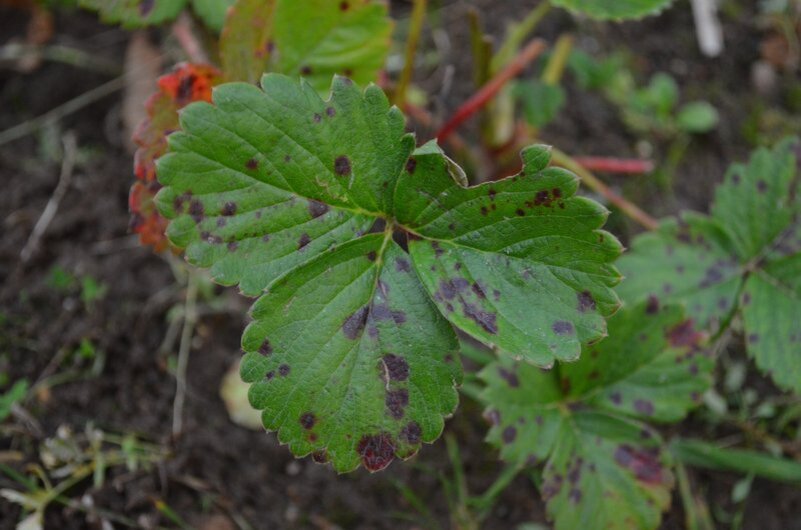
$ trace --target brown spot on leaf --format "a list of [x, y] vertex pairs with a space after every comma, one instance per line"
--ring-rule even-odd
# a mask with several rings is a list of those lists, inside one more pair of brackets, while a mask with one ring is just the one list
[[406, 388], [387, 392], [385, 398], [385, 404], [391, 416], [396, 419], [401, 419], [404, 415], [404, 410], [409, 402], [408, 390]]
[[693, 321], [689, 319], [676, 325], [669, 330], [667, 336], [669, 343], [672, 347], [695, 347], [702, 339], [704, 335], [695, 329]]
[[503, 367], [498, 367], [498, 373], [500, 377], [506, 381], [509, 386], [514, 388], [519, 387], [519, 380], [515, 372], [508, 370]]
[[289, 365], [287, 364], [281, 364], [279, 367], [278, 372], [280, 376], [284, 377], [288, 375], [290, 373], [291, 369]]
[[497, 320], [497, 315], [494, 313], [487, 312], [480, 309], [474, 304], [466, 303], [463, 302], [463, 308], [465, 316], [466, 316], [474, 321], [487, 332], [491, 334], [498, 334]]
[[150, 14], [153, 9], [155, 4], [155, 0], [140, 0], [139, 5], [139, 12], [142, 17], [146, 17]]
[[302, 250], [303, 249], [311, 242], [311, 238], [310, 237], [307, 233], [303, 233], [299, 239], [298, 244], [298, 250]]
[[559, 320], [554, 322], [552, 326], [552, 330], [558, 335], [571, 335], [575, 333], [574, 327], [571, 322]]
[[331, 209], [327, 204], [314, 200], [310, 200], [308, 206], [308, 210], [312, 218], [317, 218], [327, 213]]
[[223, 206], [221, 213], [224, 216], [231, 216], [235, 215], [237, 208], [237, 204], [228, 200]]
[[639, 481], [649, 484], [660, 484], [664, 482], [663, 471], [660, 463], [655, 452], [635, 448], [629, 445], [624, 444], [617, 448], [614, 455], [615, 461], [621, 466], [630, 470]]
[[405, 167], [406, 171], [410, 174], [413, 174], [416, 168], [417, 162], [415, 158], [410, 157], [407, 161]]
[[350, 7], [349, 2], [345, 1], [341, 1], [339, 5], [339, 9], [342, 11], [347, 11]]
[[515, 440], [517, 432], [515, 426], [507, 426], [502, 433], [503, 442], [507, 444], [511, 443]]
[[273, 349], [269, 340], [269, 339], [265, 338], [258, 350], [258, 352], [262, 355], [267, 356], [273, 353]]
[[395, 266], [397, 271], [406, 273], [410, 272], [410, 263], [404, 258], [397, 258], [395, 262]]
[[363, 332], [368, 314], [368, 309], [366, 305], [356, 311], [348, 317], [346, 319], [343, 323], [342, 327], [344, 335], [351, 340], [357, 339], [361, 334]]
[[419, 444], [421, 440], [422, 435], [422, 431], [420, 425], [416, 422], [412, 421], [405, 425], [401, 430], [399, 434], [399, 438], [407, 443], [412, 444]]
[[360, 456], [362, 463], [368, 471], [374, 472], [379, 471], [385, 468], [391, 463], [394, 458], [395, 447], [393, 439], [388, 433], [384, 432], [376, 435], [366, 435], [361, 438], [357, 447], [357, 451]]
[[337, 175], [341, 177], [349, 176], [352, 172], [351, 163], [348, 157], [343, 155], [336, 158], [334, 162], [334, 170]]
[[312, 73], [312, 69], [309, 65], [305, 65], [301, 67], [300, 71], [301, 75], [306, 76], [311, 75]]
[[660, 305], [657, 296], [652, 295], [648, 298], [645, 309], [647, 315], [652, 315], [658, 313]]
[[189, 207], [189, 213], [193, 219], [196, 223], [200, 223], [203, 218], [205, 209], [203, 204], [197, 199], [191, 199]]
[[403, 357], [390, 353], [388, 353], [382, 357], [382, 362], [384, 370], [382, 374], [389, 378], [389, 381], [404, 381], [408, 379], [409, 373], [409, 366], [407, 362]]
[[767, 184], [763, 179], [759, 179], [756, 184], [757, 191], [762, 194], [766, 192], [768, 188]]
[[254, 171], [258, 169], [259, 165], [258, 161], [254, 158], [250, 158], [246, 163], [247, 170], [248, 169]]
[[326, 113], [328, 117], [333, 117], [336, 115], [336, 111], [334, 107], [330, 106], [326, 108]]
[[654, 411], [654, 406], [652, 402], [648, 400], [640, 399], [636, 399], [633, 404], [634, 411], [640, 414], [648, 416], [653, 415]]
[[314, 414], [310, 412], [306, 412], [300, 416], [299, 420], [301, 425], [304, 429], [309, 430], [313, 428], [316, 423], [316, 418]]
[[579, 312], [584, 313], [588, 311], [596, 311], [596, 303], [593, 297], [589, 291], [586, 290], [580, 293], [577, 293], [578, 304], [578, 308]]
[[372, 262], [375, 262], [377, 258], [377, 254], [376, 251], [369, 251], [367, 254], [367, 259]]
[[477, 281], [472, 284], [472, 289], [475, 294], [480, 298], [482, 299], [486, 299], [486, 294], [480, 283], [480, 282]]

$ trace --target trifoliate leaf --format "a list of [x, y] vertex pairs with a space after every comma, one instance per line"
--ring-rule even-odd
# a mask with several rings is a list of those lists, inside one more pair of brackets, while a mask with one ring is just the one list
[[519, 176], [467, 189], [465, 175], [433, 142], [414, 150], [414, 137], [404, 132], [404, 117], [375, 85], [362, 91], [346, 78], [335, 78], [330, 99], [324, 102], [308, 83], [269, 73], [258, 86], [244, 83], [223, 84], [215, 89], [211, 103], [192, 104], [181, 112], [181, 131], [169, 136], [170, 152], [159, 160], [158, 175], [164, 187], [156, 199], [163, 214], [171, 220], [167, 234], [192, 263], [211, 268], [212, 276], [223, 284], [238, 284], [245, 294], [262, 295], [253, 308], [254, 321], [243, 337], [243, 379], [252, 384], [250, 402], [263, 412], [263, 421], [296, 454], [328, 459], [342, 472], [360, 464], [373, 471], [385, 467], [393, 458], [413, 455], [421, 442], [435, 440], [456, 404], [454, 386], [460, 379], [457, 340], [446, 319], [506, 353], [550, 365], [557, 358], [576, 358], [582, 341], [599, 339], [605, 331], [604, 317], [619, 305], [612, 287], [620, 277], [610, 262], [620, 253], [620, 244], [601, 228], [607, 211], [592, 201], [575, 196], [578, 178], [562, 169], [548, 169], [549, 151], [541, 145], [524, 151], [525, 169]]
[[194, 11], [203, 21], [208, 27], [218, 32], [222, 29], [226, 18], [226, 14], [230, 6], [232, 6], [235, 0], [192, 0], [192, 6]]
[[573, 364], [560, 364], [551, 372], [530, 365], [502, 359], [485, 367], [479, 375], [488, 384], [481, 398], [490, 406], [485, 415], [492, 424], [487, 440], [500, 448], [502, 459], [516, 464], [545, 462], [542, 491], [549, 515], [555, 520], [557, 530], [578, 528], [649, 529], [658, 527], [661, 512], [668, 506], [673, 479], [667, 466], [668, 459], [657, 433], [641, 420], [674, 421], [681, 418], [695, 405], [711, 382], [712, 361], [699, 345], [703, 338], [684, 317], [680, 307], [647, 303], [621, 310], [609, 320], [609, 338], [594, 346], [586, 346], [581, 359]]
[[648, 15], [656, 14], [670, 5], [673, 0], [553, 0], [554, 5], [587, 15], [597, 19], [612, 19], [616, 20], [638, 18]]
[[560, 168], [547, 168], [551, 153], [542, 145], [523, 150], [524, 169], [519, 175], [469, 188], [463, 188], [451, 174], [448, 160], [438, 151], [420, 149], [407, 165], [406, 174], [398, 182], [395, 203], [396, 218], [411, 234], [409, 248], [417, 273], [442, 313], [454, 324], [484, 343], [495, 345], [504, 354], [548, 367], [556, 360], [574, 360], [579, 356], [581, 343], [598, 339], [605, 335], [605, 316], [615, 311], [619, 303], [611, 288], [619, 281], [619, 275], [611, 263], [622, 249], [614, 237], [600, 229], [606, 219], [607, 211], [595, 202], [575, 195], [578, 185], [577, 176]]
[[747, 350], [760, 368], [768, 373], [780, 387], [801, 391], [801, 334], [798, 330], [797, 315], [801, 313], [801, 286], [798, 279], [801, 268], [801, 200], [798, 196], [797, 160], [795, 154], [799, 144], [795, 139], [783, 142], [772, 150], [758, 149], [747, 165], [735, 164], [716, 191], [711, 216], [686, 215], [678, 222], [666, 221], [658, 232], [640, 236], [633, 242], [632, 249], [619, 263], [627, 279], [618, 290], [626, 301], [635, 301], [650, 298], [656, 301], [685, 303], [690, 314], [703, 326], [715, 332], [734, 315], [742, 315], [746, 332]]
[[221, 78], [220, 74], [213, 66], [183, 63], [176, 66], [171, 73], [161, 77], [158, 82], [158, 91], [147, 100], [146, 105], [147, 118], [139, 125], [132, 138], [138, 147], [134, 157], [134, 171], [137, 180], [132, 187], [129, 196], [129, 207], [131, 214], [130, 229], [139, 234], [142, 245], [152, 245], [156, 251], [164, 250], [168, 244], [165, 234], [167, 223], [157, 210], [153, 200], [156, 193], [161, 187], [157, 180], [155, 160], [167, 151], [167, 135], [179, 128], [178, 111], [189, 103], [196, 101], [210, 101], [212, 87], [220, 82]]
[[78, 0], [81, 7], [98, 11], [101, 19], [104, 23], [120, 24], [126, 28], [135, 28], [162, 23], [174, 19], [186, 5], [186, 0]]
[[303, 77], [322, 95], [327, 91], [333, 74], [345, 75], [360, 84], [375, 81], [389, 51], [391, 28], [386, 2], [374, 0], [349, 0], [345, 1], [309, 0], [302, 2], [295, 0], [239, 0], [232, 9], [225, 28], [221, 45], [222, 64], [228, 79], [255, 82], [263, 72], [268, 71]]

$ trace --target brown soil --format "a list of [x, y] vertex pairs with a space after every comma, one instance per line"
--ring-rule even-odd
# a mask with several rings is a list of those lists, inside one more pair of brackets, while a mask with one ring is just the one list
[[[425, 448], [410, 462], [393, 464], [387, 471], [373, 475], [362, 470], [341, 476], [306, 459], [295, 461], [271, 434], [249, 431], [232, 424], [218, 395], [221, 376], [237, 359], [249, 301], [218, 288], [223, 308], [202, 317], [191, 353], [184, 434], [177, 440], [170, 439], [175, 381], [159, 348], [168, 328], [167, 311], [182, 299], [168, 262], [136, 244], [128, 232], [127, 193], [132, 181], [132, 158], [124, 151], [119, 116], [120, 94], [110, 96], [60, 121], [61, 130], [75, 130], [82, 155], [71, 185], [37, 253], [23, 269], [18, 266], [19, 254], [58, 180], [59, 164], [46, 157], [47, 136], [38, 133], [0, 147], [0, 223], [0, 277], [4, 293], [0, 310], [0, 367], [13, 381], [23, 376], [34, 382], [60, 350], [72, 351], [87, 337], [106, 358], [99, 377], [65, 382], [25, 403], [41, 430], [30, 427], [0, 439], [0, 450], [21, 451], [24, 464], [38, 461], [37, 445], [64, 424], [80, 433], [88, 422], [108, 432], [134, 433], [170, 448], [170, 457], [151, 471], [131, 473], [114, 468], [102, 487], [94, 488], [89, 479], [68, 493], [72, 499], [91, 498], [94, 505], [138, 521], [143, 526], [176, 526], [157, 510], [155, 500], [162, 500], [193, 527], [229, 528], [210, 516], [241, 517], [255, 528], [328, 528], [369, 529], [428, 528], [409, 519], [416, 513], [395, 484], [405, 484], [424, 500], [441, 528], [456, 528], [440, 476], [453, 476], [443, 440]], [[639, 23], [612, 25], [578, 22], [565, 14], [552, 14], [540, 34], [550, 40], [567, 29], [583, 35], [580, 45], [603, 52], [626, 47], [636, 56], [642, 79], [659, 70], [672, 72], [683, 87], [685, 98], [706, 97], [720, 109], [723, 120], [715, 132], [695, 140], [674, 179], [673, 194], [659, 194], [646, 177], [615, 177], [608, 181], [627, 190], [656, 216], [686, 208], [707, 210], [713, 187], [731, 160], [742, 160], [750, 147], [740, 133], [754, 100], [749, 80], [751, 65], [759, 54], [760, 30], [755, 26], [752, 8], [741, 8], [736, 18], [725, 20], [729, 47], [721, 60], [704, 59], [697, 50], [688, 5], [681, 3], [667, 14]], [[29, 74], [0, 69], [0, 131], [39, 114], [106, 81], [108, 77], [49, 61]], [[543, 137], [568, 152], [585, 155], [632, 156], [637, 139], [625, 131], [614, 108], [598, 95], [580, 92], [569, 82], [570, 104], [557, 123], [545, 130]], [[446, 68], [419, 72], [420, 84], [438, 94], [432, 106], [441, 117], [473, 93], [463, 3], [442, 2], [445, 6], [434, 20], [452, 44], [441, 62], [454, 68], [451, 90], [440, 93]], [[489, 486], [502, 468], [495, 452], [482, 442], [485, 429], [479, 405], [466, 397], [445, 431], [458, 441], [470, 492], [479, 493]], [[758, 479], [745, 505], [743, 529], [801, 529], [801, 491]], [[57, 15], [55, 40], [122, 63], [128, 33], [100, 25], [92, 14], [76, 12]], [[504, 492], [483, 527], [504, 530], [526, 521], [545, 522], [544, 507], [531, 480], [519, 476]], [[47, 281], [55, 265], [78, 276], [91, 276], [109, 287], [105, 297], [88, 309], [80, 302], [78, 289], [57, 290]], [[499, 39], [508, 20], [519, 19], [524, 1], [470, 1], [483, 12], [489, 31]], [[694, 471], [695, 482], [712, 503], [734, 512], [729, 493], [738, 476]], [[54, 505], [47, 510], [46, 529], [100, 528], [79, 511]], [[25, 16], [0, 7], [0, 45], [22, 34]], [[0, 529], [13, 529], [21, 511], [17, 506], [0, 499]], [[672, 511], [666, 515], [664, 529], [684, 528], [681, 501], [675, 495]], [[634, 229], [615, 215], [610, 225], [625, 237]], [[86, 369], [88, 362], [70, 358], [58, 370]], [[700, 432], [702, 424], [688, 423], [677, 432]], [[398, 15], [406, 14], [406, 6], [394, 7]], [[12, 486], [0, 475], [0, 488]], [[656, 158], [665, 146], [657, 144]]]

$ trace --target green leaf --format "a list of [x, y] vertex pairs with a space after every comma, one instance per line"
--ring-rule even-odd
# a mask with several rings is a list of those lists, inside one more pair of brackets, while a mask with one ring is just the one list
[[612, 287], [620, 277], [610, 262], [621, 252], [619, 242], [600, 229], [607, 211], [592, 201], [574, 196], [578, 178], [562, 169], [548, 169], [549, 151], [541, 146], [524, 150], [525, 172], [503, 181], [466, 189], [466, 175], [432, 142], [414, 150], [414, 137], [404, 131], [404, 117], [375, 85], [362, 91], [348, 79], [335, 77], [330, 98], [324, 102], [310, 84], [268, 73], [259, 84], [231, 83], [215, 87], [211, 103], [197, 102], [181, 112], [181, 131], [169, 135], [169, 153], [159, 159], [157, 175], [164, 186], [155, 199], [162, 214], [170, 220], [167, 235], [191, 263], [209, 268], [218, 283], [239, 285], [244, 294], [260, 296], [253, 309], [254, 321], [243, 336], [242, 378], [251, 384], [250, 403], [263, 412], [262, 419], [295, 454], [330, 459], [337, 471], [351, 470], [361, 462], [369, 470], [380, 470], [396, 457], [406, 458], [441, 433], [443, 420], [456, 406], [455, 386], [461, 379], [457, 341], [449, 320], [471, 334], [513, 356], [551, 364], [555, 358], [576, 358], [582, 341], [599, 339], [606, 329], [603, 317], [616, 309], [618, 301]]
[[376, 0], [350, 1], [311, 0], [299, 3], [295, 0], [239, 0], [235, 5], [227, 22], [221, 47], [221, 60], [229, 80], [256, 81], [265, 70], [295, 76], [304, 76], [319, 93], [324, 94], [328, 89], [333, 74], [345, 75], [360, 84], [375, 81], [389, 51], [392, 24], [388, 17], [387, 4]]
[[771, 150], [758, 149], [747, 165], [735, 164], [716, 191], [711, 216], [686, 215], [678, 222], [667, 220], [659, 231], [636, 238], [629, 253], [620, 260], [620, 266], [627, 279], [618, 289], [624, 300], [635, 302], [647, 298], [664, 302], [684, 302], [692, 316], [703, 326], [715, 333], [735, 315], [743, 317], [748, 353], [754, 358], [757, 366], [771, 376], [780, 387], [801, 392], [801, 336], [795, 323], [801, 311], [801, 202], [797, 192], [797, 140], [790, 138]]
[[279, 440], [288, 444], [295, 455], [314, 453], [316, 459], [331, 459], [338, 472], [351, 471], [361, 462], [370, 472], [385, 468], [396, 456], [406, 458], [414, 454], [422, 441], [431, 442], [443, 432], [443, 416], [453, 413], [458, 400], [454, 386], [462, 377], [457, 360], [458, 343], [453, 332], [426, 297], [413, 272], [405, 266], [405, 252], [383, 234], [372, 234], [351, 242], [303, 266], [274, 283], [253, 308], [254, 321], [243, 336], [243, 348], [249, 352], [242, 362], [242, 379], [253, 384], [250, 391], [251, 404], [262, 410], [266, 428], [278, 431]]
[[27, 379], [22, 379], [15, 382], [13, 386], [6, 392], [0, 396], [0, 422], [4, 421], [11, 413], [11, 410], [14, 404], [24, 399], [28, 391], [29, 385]]
[[91, 9], [99, 12], [101, 20], [105, 23], [120, 24], [126, 28], [135, 28], [162, 23], [174, 19], [185, 6], [187, 0], [79, 0], [80, 7]]
[[584, 14], [593, 18], [605, 20], [610, 19], [618, 20], [636, 18], [656, 14], [670, 5], [673, 0], [552, 0], [554, 5]]
[[438, 151], [419, 149], [407, 175], [398, 182], [395, 204], [397, 219], [411, 234], [409, 250], [420, 278], [442, 313], [454, 324], [482, 342], [496, 346], [504, 354], [549, 367], [555, 359], [572, 360], [578, 358], [581, 343], [599, 339], [605, 335], [605, 316], [614, 312], [619, 304], [612, 288], [620, 277], [611, 263], [622, 249], [614, 237], [600, 229], [606, 219], [607, 211], [595, 202], [575, 195], [578, 185], [578, 178], [567, 170], [546, 167], [550, 158], [550, 151], [542, 145], [523, 150], [524, 169], [519, 175], [465, 189], [451, 174], [447, 159]]
[[585, 347], [581, 360], [572, 364], [560, 364], [550, 372], [525, 364], [502, 359], [485, 367], [479, 375], [488, 385], [482, 397], [489, 407], [485, 416], [493, 423], [487, 439], [500, 448], [502, 458], [512, 463], [545, 463], [542, 492], [557, 529], [588, 528], [657, 528], [661, 511], [668, 507], [673, 479], [668, 467], [669, 459], [656, 432], [641, 421], [648, 420], [669, 422], [678, 420], [700, 401], [701, 394], [711, 383], [712, 361], [700, 346], [703, 338], [684, 317], [680, 306], [659, 307], [647, 303], [623, 309], [609, 320], [610, 337], [597, 345]]
[[244, 294], [257, 295], [273, 280], [295, 266], [367, 231], [381, 213], [390, 210], [392, 199], [391, 192], [414, 143], [413, 136], [404, 133], [404, 118], [396, 108], [391, 109], [381, 89], [369, 87], [364, 94], [346, 78], [335, 79], [331, 102], [325, 103], [307, 83], [299, 87], [296, 81], [272, 73], [262, 77], [262, 89], [243, 83], [222, 84], [215, 90], [212, 104], [192, 105], [181, 116], [181, 131], [169, 136], [170, 152], [159, 160], [158, 174], [165, 188], [157, 197], [161, 212], [171, 221], [167, 234], [174, 244], [185, 249], [190, 263], [211, 268], [213, 279], [225, 285], [239, 284]]
[[234, 4], [235, 0], [192, 0], [192, 7], [195, 12], [209, 28], [219, 32], [223, 27], [225, 21], [228, 8]]
[[515, 94], [522, 104], [526, 120], [535, 127], [541, 128], [552, 122], [565, 104], [565, 92], [559, 85], [551, 85], [536, 81], [525, 81], [515, 85]]
[[719, 116], [716, 108], [706, 101], [690, 102], [683, 106], [679, 111], [677, 118], [677, 122], [680, 128], [686, 132], [693, 133], [704, 133], [710, 131], [718, 124]]

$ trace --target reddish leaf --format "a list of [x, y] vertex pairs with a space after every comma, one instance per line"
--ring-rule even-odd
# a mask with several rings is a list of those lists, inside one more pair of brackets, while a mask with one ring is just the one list
[[161, 77], [158, 81], [158, 90], [146, 103], [147, 117], [140, 125], [132, 138], [138, 148], [134, 156], [134, 171], [137, 180], [132, 187], [129, 197], [129, 208], [131, 212], [130, 229], [140, 235], [140, 240], [143, 245], [152, 245], [156, 251], [163, 251], [168, 245], [165, 233], [167, 222], [157, 211], [153, 198], [161, 187], [156, 178], [156, 160], [167, 151], [167, 135], [179, 128], [178, 111], [189, 103], [196, 101], [210, 101], [212, 88], [221, 82], [221, 74], [216, 68], [206, 65], [184, 63], [176, 66], [172, 72]]

